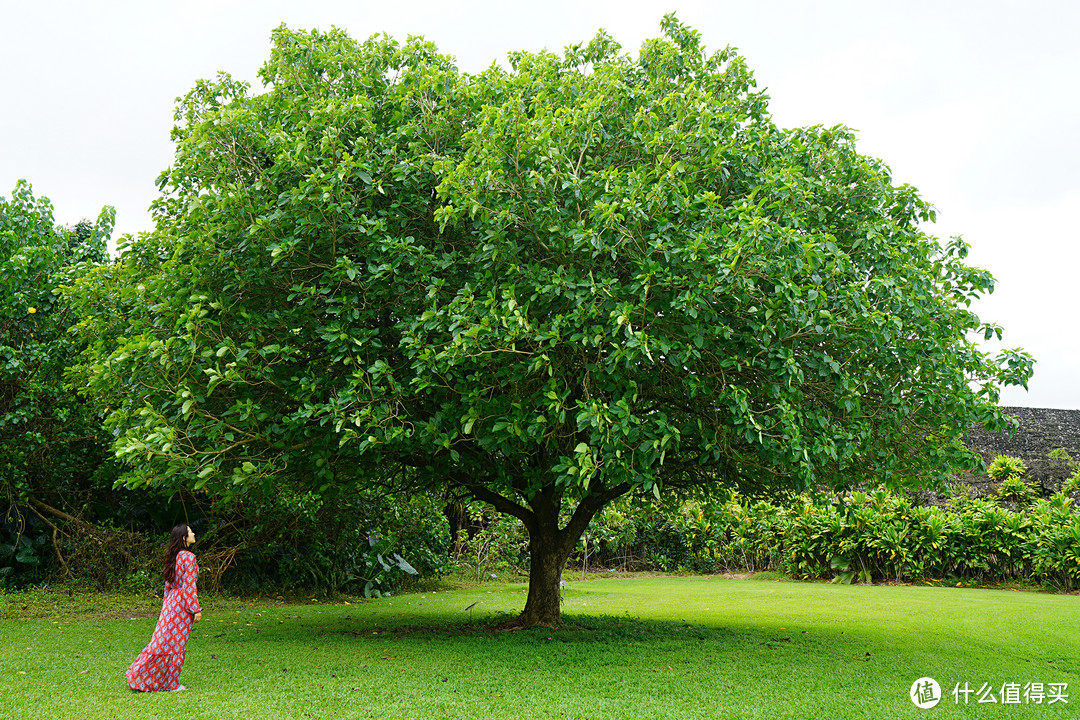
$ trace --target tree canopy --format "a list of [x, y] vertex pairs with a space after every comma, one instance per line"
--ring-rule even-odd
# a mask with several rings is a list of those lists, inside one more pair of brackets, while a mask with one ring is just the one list
[[[69, 331], [77, 319], [70, 304], [56, 293], [59, 286], [72, 282], [90, 267], [108, 259], [106, 243], [113, 226], [114, 210], [105, 207], [96, 222], [83, 221], [72, 227], [55, 226], [50, 200], [35, 196], [28, 182], [18, 181], [9, 199], [0, 196], [0, 503], [4, 503], [4, 529], [8, 529], [15, 545], [0, 542], [0, 557], [18, 551], [18, 562], [38, 563], [22, 533], [21, 514], [17, 508], [64, 494], [89, 481], [111, 457], [98, 413], [66, 380], [65, 370], [81, 350], [77, 340]], [[11, 567], [2, 567], [0, 576], [11, 571]]]
[[268, 492], [285, 482], [333, 493], [376, 481], [392, 487], [449, 486], [521, 519], [530, 534], [531, 590], [520, 623], [557, 622], [561, 566], [594, 513], [620, 494], [724, 486], [762, 492], [848, 485], [868, 479], [904, 484], [931, 479], [978, 460], [960, 443], [970, 424], [1007, 425], [996, 404], [1000, 384], [1027, 382], [1032, 360], [1019, 349], [990, 357], [974, 335], [1001, 333], [971, 313], [969, 302], [994, 286], [991, 274], [965, 265], [963, 241], [942, 245], [922, 229], [934, 213], [911, 186], [894, 186], [886, 164], [857, 153], [853, 133], [843, 127], [779, 129], [743, 58], [730, 48], [709, 54], [697, 33], [670, 16], [633, 58], [604, 33], [561, 53], [512, 53], [508, 65], [468, 76], [424, 40], [375, 37], [359, 44], [340, 32], [275, 31], [259, 94], [226, 75], [199, 83], [178, 105], [175, 164], [161, 176], [156, 231], [129, 241], [120, 264], [104, 268], [74, 291], [87, 311], [81, 328], [94, 345], [84, 365], [92, 391], [108, 406], [118, 454], [132, 461], [131, 484], [191, 484], [221, 492]]
[[54, 292], [60, 285], [71, 282], [91, 265], [107, 260], [106, 242], [113, 225], [113, 208], [105, 208], [95, 224], [85, 221], [69, 228], [55, 226], [50, 200], [35, 197], [29, 184], [20, 180], [8, 200], [0, 196], [0, 485], [8, 491], [10, 499], [25, 494], [30, 488], [61, 484], [67, 476], [94, 467], [85, 456], [88, 449], [102, 444], [95, 436], [102, 428], [87, 403], [65, 384], [64, 369], [79, 351], [68, 330], [75, 320], [69, 305]]

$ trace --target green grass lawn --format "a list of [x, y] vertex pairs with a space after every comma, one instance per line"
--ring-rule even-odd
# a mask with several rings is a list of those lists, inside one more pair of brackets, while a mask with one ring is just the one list
[[[424, 718], [908, 718], [1080, 718], [1080, 597], [1009, 591], [924, 587], [848, 586], [694, 577], [573, 580], [566, 592], [563, 628], [500, 633], [493, 626], [524, 606], [525, 586], [514, 584], [411, 594], [367, 602], [308, 603], [204, 601], [204, 619], [192, 636], [181, 681], [190, 689], [181, 693], [133, 693], [126, 688], [123, 671], [149, 640], [159, 606], [144, 603], [136, 607], [100, 595], [48, 603], [39, 595], [0, 594], [0, 718]], [[1001, 704], [1002, 685], [1067, 683], [1068, 704]], [[945, 696], [936, 708], [919, 710], [907, 696], [913, 681], [925, 675], [937, 679]], [[967, 705], [957, 703], [952, 692], [957, 682], [973, 689]], [[977, 703], [984, 682], [993, 686], [998, 704]]]

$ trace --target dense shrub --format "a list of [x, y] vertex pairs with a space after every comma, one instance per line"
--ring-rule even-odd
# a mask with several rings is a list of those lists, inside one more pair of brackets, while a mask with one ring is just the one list
[[595, 556], [601, 561], [630, 556], [638, 562], [634, 569], [717, 571], [776, 569], [803, 579], [833, 578], [840, 582], [961, 578], [983, 582], [1036, 581], [1069, 591], [1080, 581], [1080, 514], [1071, 498], [1061, 493], [1014, 510], [960, 492], [944, 507], [918, 505], [907, 497], [880, 487], [838, 495], [804, 495], [783, 503], [732, 495], [723, 502], [691, 502], [646, 510], [623, 504], [598, 517], [593, 537], [620, 539], [602, 546]]
[[[1013, 508], [957, 490], [944, 506], [924, 506], [885, 488], [873, 488], [841, 494], [804, 495], [780, 501], [740, 496], [655, 503], [627, 498], [608, 507], [593, 520], [570, 561], [579, 568], [700, 572], [779, 570], [796, 578], [857, 582], [967, 579], [980, 582], [1036, 581], [1068, 592], [1080, 585], [1080, 513], [1073, 498], [1063, 493]], [[199, 540], [201, 586], [236, 591], [312, 590], [376, 595], [397, 589], [408, 577], [407, 567], [430, 579], [455, 570], [478, 582], [508, 572], [524, 572], [528, 566], [527, 538], [519, 522], [475, 503], [461, 505], [469, 520], [453, 543], [443, 497], [421, 494], [405, 497], [367, 492], [331, 501], [282, 488], [271, 498], [214, 504], [189, 503]], [[120, 529], [107, 523], [80, 545], [64, 544], [67, 560], [81, 579], [100, 587], [157, 588], [163, 534]], [[23, 562], [22, 584], [45, 581], [58, 576], [47, 525], [30, 516], [17, 537], [10, 523], [0, 532], [0, 568], [19, 556]]]
[[220, 564], [219, 581], [221, 588], [248, 591], [316, 589], [327, 593], [348, 592], [376, 596], [397, 589], [409, 574], [438, 574], [446, 564], [450, 540], [447, 524], [438, 500], [430, 495], [401, 496], [381, 493], [371, 488], [334, 498], [278, 486], [272, 496], [258, 498], [248, 497], [222, 502], [204, 535], [204, 555]]
[[[329, 500], [280, 486], [271, 497], [234, 497], [229, 500], [190, 496], [169, 501], [126, 491], [127, 528], [118, 527], [109, 508], [77, 517], [54, 518], [50, 525], [31, 512], [15, 513], [13, 507], [0, 530], [0, 586], [18, 587], [62, 580], [98, 589], [160, 590], [162, 552], [169, 528], [176, 522], [188, 522], [196, 532], [201, 587], [212, 590], [251, 592], [302, 590], [361, 593], [372, 596], [395, 590], [410, 574], [439, 575], [449, 562], [449, 534], [439, 499], [426, 495], [403, 497], [365, 491]], [[53, 526], [61, 531], [54, 549]], [[65, 557], [62, 566], [55, 548]]]
[[[153, 584], [161, 569], [162, 554], [168, 530], [174, 521], [184, 521], [184, 504], [151, 494], [122, 490], [113, 491], [109, 486], [95, 487], [96, 476], [89, 481], [72, 482], [47, 494], [42, 492], [30, 497], [26, 504], [9, 502], [0, 521], [0, 587], [24, 587], [59, 581], [73, 582], [97, 589], [119, 588], [142, 589]], [[59, 508], [42, 501], [41, 496], [64, 507]]]
[[987, 468], [987, 473], [992, 479], [1000, 481], [1009, 478], [1018, 478], [1024, 474], [1028, 468], [1021, 458], [1013, 456], [998, 455]]

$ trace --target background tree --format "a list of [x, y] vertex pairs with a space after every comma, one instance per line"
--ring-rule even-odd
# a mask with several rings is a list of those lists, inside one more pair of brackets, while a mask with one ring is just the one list
[[[104, 207], [96, 223], [85, 221], [68, 228], [55, 226], [50, 200], [35, 197], [29, 183], [19, 181], [8, 199], [0, 197], [0, 501], [5, 509], [3, 530], [0, 534], [0, 576], [11, 574], [18, 565], [38, 565], [40, 542], [32, 544], [31, 539], [45, 538], [42, 533], [27, 533], [28, 525], [43, 524], [52, 538], [57, 559], [63, 565], [56, 519], [67, 513], [54, 506], [64, 506], [64, 497], [76, 504], [83, 489], [95, 484], [110, 486], [116, 473], [109, 474], [111, 456], [99, 414], [65, 381], [65, 370], [80, 352], [75, 338], [68, 332], [75, 319], [69, 304], [56, 295], [58, 286], [71, 282], [90, 266], [107, 261], [107, 240], [113, 226], [114, 210]], [[104, 468], [106, 477], [94, 479]]]
[[[999, 383], [1027, 382], [1032, 360], [1020, 350], [989, 358], [968, 336], [995, 333], [967, 309], [971, 299], [992, 289], [992, 276], [963, 264], [966, 247], [956, 239], [944, 249], [920, 228], [934, 213], [910, 186], [895, 187], [883, 163], [860, 155], [845, 128], [778, 129], [742, 58], [730, 49], [708, 55], [697, 34], [669, 15], [634, 59], [604, 34], [562, 53], [512, 53], [509, 66], [466, 77], [422, 40], [353, 42], [341, 33], [275, 31], [272, 57], [260, 74], [269, 91], [255, 95], [226, 76], [197, 85], [177, 110], [177, 162], [162, 176], [157, 231], [134, 242], [111, 277], [139, 297], [122, 311], [90, 312], [83, 327], [99, 340], [86, 365], [93, 389], [110, 407], [118, 454], [140, 460], [130, 483], [190, 483], [220, 492], [266, 492], [283, 483], [334, 493], [377, 481], [390, 487], [451, 486], [521, 520], [530, 535], [530, 589], [519, 624], [558, 622], [561, 568], [592, 516], [618, 495], [705, 486], [763, 492], [882, 479], [897, 484], [927, 481], [977, 459], [960, 444], [969, 424], [1007, 425], [996, 404]], [[101, 277], [81, 287], [86, 306], [104, 308]]]

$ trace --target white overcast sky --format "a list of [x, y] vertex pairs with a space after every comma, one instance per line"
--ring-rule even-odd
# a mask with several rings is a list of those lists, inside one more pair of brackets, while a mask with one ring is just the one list
[[936, 236], [962, 235], [972, 245], [971, 263], [990, 270], [998, 280], [997, 292], [974, 308], [982, 317], [1005, 327], [1004, 347], [1023, 347], [1038, 359], [1029, 392], [1006, 387], [1001, 398], [1005, 405], [1080, 409], [1080, 337], [1069, 319], [1076, 316], [1080, 243], [1080, 2], [932, 0], [834, 2], [746, 0], [595, 1], [346, 0], [0, 1], [0, 195], [8, 198], [17, 178], [30, 180], [36, 193], [51, 198], [61, 225], [96, 216], [104, 204], [117, 208], [117, 235], [152, 229], [147, 209], [155, 194], [154, 179], [170, 162], [173, 101], [199, 80], [223, 70], [256, 86], [256, 71], [268, 57], [270, 30], [283, 22], [296, 29], [340, 27], [359, 40], [376, 33], [423, 35], [473, 73], [517, 50], [560, 49], [605, 29], [632, 54], [644, 39], [658, 35], [660, 17], [671, 11], [702, 33], [708, 48], [738, 47], [771, 97], [772, 116], [781, 126], [846, 124], [857, 131], [861, 152], [885, 159], [898, 182], [911, 183], [939, 210]]

